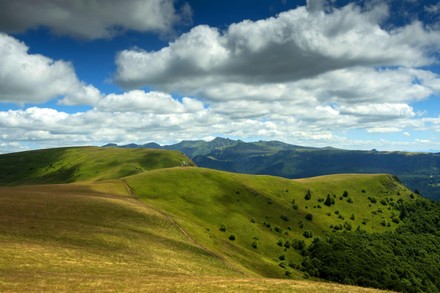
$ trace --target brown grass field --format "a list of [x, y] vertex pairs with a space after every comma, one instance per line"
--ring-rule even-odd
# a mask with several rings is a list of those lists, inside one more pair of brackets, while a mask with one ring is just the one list
[[191, 292], [373, 292], [377, 290], [304, 280], [289, 280], [262, 278], [248, 273], [231, 269], [231, 264], [224, 259], [211, 254], [192, 241], [162, 213], [130, 197], [122, 181], [117, 180], [95, 183], [46, 185], [10, 187], [0, 187], [0, 292]]

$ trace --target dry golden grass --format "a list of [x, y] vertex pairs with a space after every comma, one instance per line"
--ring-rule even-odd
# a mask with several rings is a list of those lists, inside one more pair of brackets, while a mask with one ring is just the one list
[[[253, 277], [245, 271], [241, 273], [231, 269], [231, 265], [225, 262], [225, 258], [219, 258], [209, 253], [192, 241], [162, 213], [143, 204], [125, 193], [123, 182], [100, 182], [97, 186], [91, 183], [10, 187], [0, 187], [0, 292], [220, 292], [380, 292], [376, 290], [320, 282], [261, 278]], [[110, 195], [113, 188], [118, 195]]]
[[307, 281], [274, 279], [264, 278], [236, 278], [192, 276], [180, 277], [168, 277], [138, 274], [130, 275], [123, 274], [116, 276], [111, 276], [97, 273], [88, 275], [66, 274], [35, 276], [17, 276], [17, 279], [27, 278], [29, 282], [24, 284], [12, 283], [17, 286], [8, 286], [7, 282], [0, 282], [0, 288], [4, 292], [58, 292], [62, 291], [89, 292], [196, 292], [288, 292], [315, 293], [327, 292], [350, 293], [362, 292], [362, 293], [385, 292], [390, 292], [373, 289], [330, 283]]

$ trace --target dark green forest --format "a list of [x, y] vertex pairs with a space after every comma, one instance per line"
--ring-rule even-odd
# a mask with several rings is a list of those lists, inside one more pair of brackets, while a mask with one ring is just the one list
[[321, 238], [314, 238], [313, 243], [302, 251], [305, 257], [300, 268], [309, 275], [341, 283], [386, 289], [402, 292], [440, 292], [440, 204], [422, 199], [409, 204], [401, 202], [394, 207], [400, 211], [401, 224], [394, 232], [378, 233], [367, 233], [360, 227], [352, 232], [333, 233]]

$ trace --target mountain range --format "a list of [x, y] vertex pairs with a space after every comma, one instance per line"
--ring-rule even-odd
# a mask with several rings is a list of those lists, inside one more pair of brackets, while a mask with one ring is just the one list
[[147, 148], [173, 150], [181, 151], [199, 166], [219, 170], [250, 174], [271, 175], [289, 178], [301, 178], [333, 174], [358, 173], [389, 173], [395, 175], [407, 186], [427, 198], [434, 200], [440, 200], [440, 153], [404, 152], [394, 152], [371, 150], [346, 150], [329, 147], [319, 148], [299, 146], [276, 141], [267, 141], [247, 142], [217, 137], [211, 141], [197, 140], [186, 140], [176, 144], [162, 146], [154, 142], [141, 145], [133, 144], [124, 145], [108, 144], [103, 147], [138, 148]]

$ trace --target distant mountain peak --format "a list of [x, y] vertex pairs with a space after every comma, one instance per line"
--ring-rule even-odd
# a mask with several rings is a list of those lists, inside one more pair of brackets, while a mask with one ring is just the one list
[[228, 138], [218, 137], [217, 137], [215, 138], [210, 142], [221, 142], [225, 141], [229, 142], [234, 141]]

